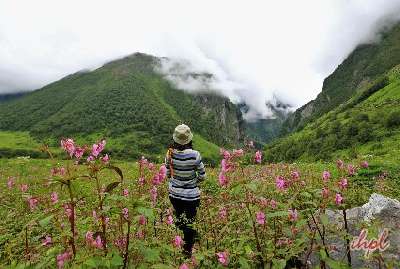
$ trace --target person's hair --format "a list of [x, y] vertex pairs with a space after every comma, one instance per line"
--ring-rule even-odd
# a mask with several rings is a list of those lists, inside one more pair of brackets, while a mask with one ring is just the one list
[[175, 149], [181, 151], [185, 150], [186, 149], [193, 149], [193, 144], [191, 140], [189, 143], [188, 143], [184, 145], [179, 144], [174, 141], [169, 145], [169, 148]]

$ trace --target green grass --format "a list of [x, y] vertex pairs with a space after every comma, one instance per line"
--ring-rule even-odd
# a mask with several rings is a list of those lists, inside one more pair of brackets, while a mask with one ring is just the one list
[[29, 134], [29, 132], [18, 132], [4, 131], [0, 131], [0, 148], [17, 149], [38, 149], [41, 145], [35, 141]]
[[[158, 153], [154, 154], [150, 154], [142, 149], [148, 146], [152, 146], [153, 141], [149, 139], [143, 139], [140, 133], [132, 133], [123, 136], [106, 138], [108, 151], [113, 159], [121, 159], [136, 160], [142, 156], [149, 158], [153, 161], [162, 162], [168, 145]], [[49, 157], [44, 153], [40, 153], [41, 144], [27, 132], [0, 131], [0, 156], [11, 158], [13, 157], [28, 156], [44, 158]], [[219, 158], [219, 146], [206, 140], [200, 135], [195, 133], [193, 140], [194, 148], [199, 151], [207, 164], [211, 166], [216, 166]], [[90, 145], [95, 142], [101, 140], [104, 136], [100, 133], [94, 133], [89, 135], [73, 137], [76, 143], [80, 145]], [[62, 151], [59, 147], [51, 146], [50, 148], [51, 152], [58, 156], [62, 155]], [[54, 140], [48, 141], [53, 145], [58, 145], [59, 141]]]

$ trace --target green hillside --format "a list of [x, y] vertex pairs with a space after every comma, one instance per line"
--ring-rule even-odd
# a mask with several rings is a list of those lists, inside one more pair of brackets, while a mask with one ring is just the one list
[[176, 125], [182, 122], [189, 124], [196, 134], [195, 145], [204, 147], [207, 152], [215, 151], [219, 146], [233, 146], [239, 143], [242, 138], [241, 127], [241, 115], [236, 106], [227, 99], [210, 93], [193, 95], [175, 88], [161, 75], [153, 71], [155, 66], [159, 63], [159, 59], [148, 55], [136, 53], [136, 54], [109, 63], [100, 68], [90, 72], [80, 72], [76, 73], [19, 98], [4, 102], [0, 104], [0, 131], [27, 132], [38, 143], [45, 142], [56, 147], [61, 137], [76, 137], [78, 141], [84, 143], [105, 137], [110, 143], [110, 151], [115, 157], [135, 158], [143, 154], [156, 157], [162, 153], [171, 140], [171, 132]]
[[380, 156], [388, 160], [399, 160], [400, 152], [400, 64], [390, 71], [371, 82], [365, 83], [350, 100], [311, 123], [302, 130], [280, 139], [265, 147], [266, 156], [271, 161], [283, 161], [329, 159], [345, 156], [353, 158], [359, 154], [366, 155]]
[[297, 110], [283, 125], [282, 130], [283, 135], [302, 128], [308, 123], [316, 119], [325, 113], [337, 107], [351, 98], [357, 92], [387, 72], [396, 65], [400, 63], [400, 24], [398, 24], [382, 33], [381, 41], [371, 44], [366, 44], [358, 46], [337, 69], [328, 77], [324, 80], [322, 91], [315, 99]]

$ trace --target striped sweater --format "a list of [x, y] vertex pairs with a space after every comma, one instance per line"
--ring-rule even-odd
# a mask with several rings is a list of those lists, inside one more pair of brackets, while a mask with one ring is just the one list
[[204, 180], [206, 175], [204, 165], [202, 161], [201, 156], [199, 152], [191, 149], [187, 149], [180, 151], [174, 149], [171, 155], [171, 158], [167, 155], [165, 159], [165, 163], [167, 170], [167, 176], [169, 179], [169, 196], [178, 199], [190, 201], [200, 199], [200, 191], [198, 186], [198, 182]]

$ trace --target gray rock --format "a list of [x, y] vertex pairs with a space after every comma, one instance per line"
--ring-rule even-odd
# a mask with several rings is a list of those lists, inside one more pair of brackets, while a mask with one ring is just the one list
[[[349, 232], [351, 238], [358, 236], [363, 228], [367, 228], [369, 233], [368, 237], [376, 238], [384, 229], [388, 229], [389, 233], [388, 239], [390, 246], [384, 251], [380, 253], [385, 265], [393, 265], [388, 268], [400, 268], [400, 202], [394, 199], [389, 198], [379, 194], [373, 193], [368, 202], [362, 206], [346, 210]], [[339, 210], [325, 210], [329, 221], [329, 226], [326, 231], [326, 244], [330, 247], [335, 247], [329, 251], [330, 257], [338, 261], [347, 262], [345, 234], [343, 212]], [[380, 267], [378, 262], [372, 255], [368, 258], [364, 257], [365, 251], [361, 250], [351, 250], [352, 268], [387, 268], [385, 267]], [[319, 258], [312, 254], [308, 263], [314, 266], [319, 266]], [[376, 249], [375, 253], [380, 252]]]

